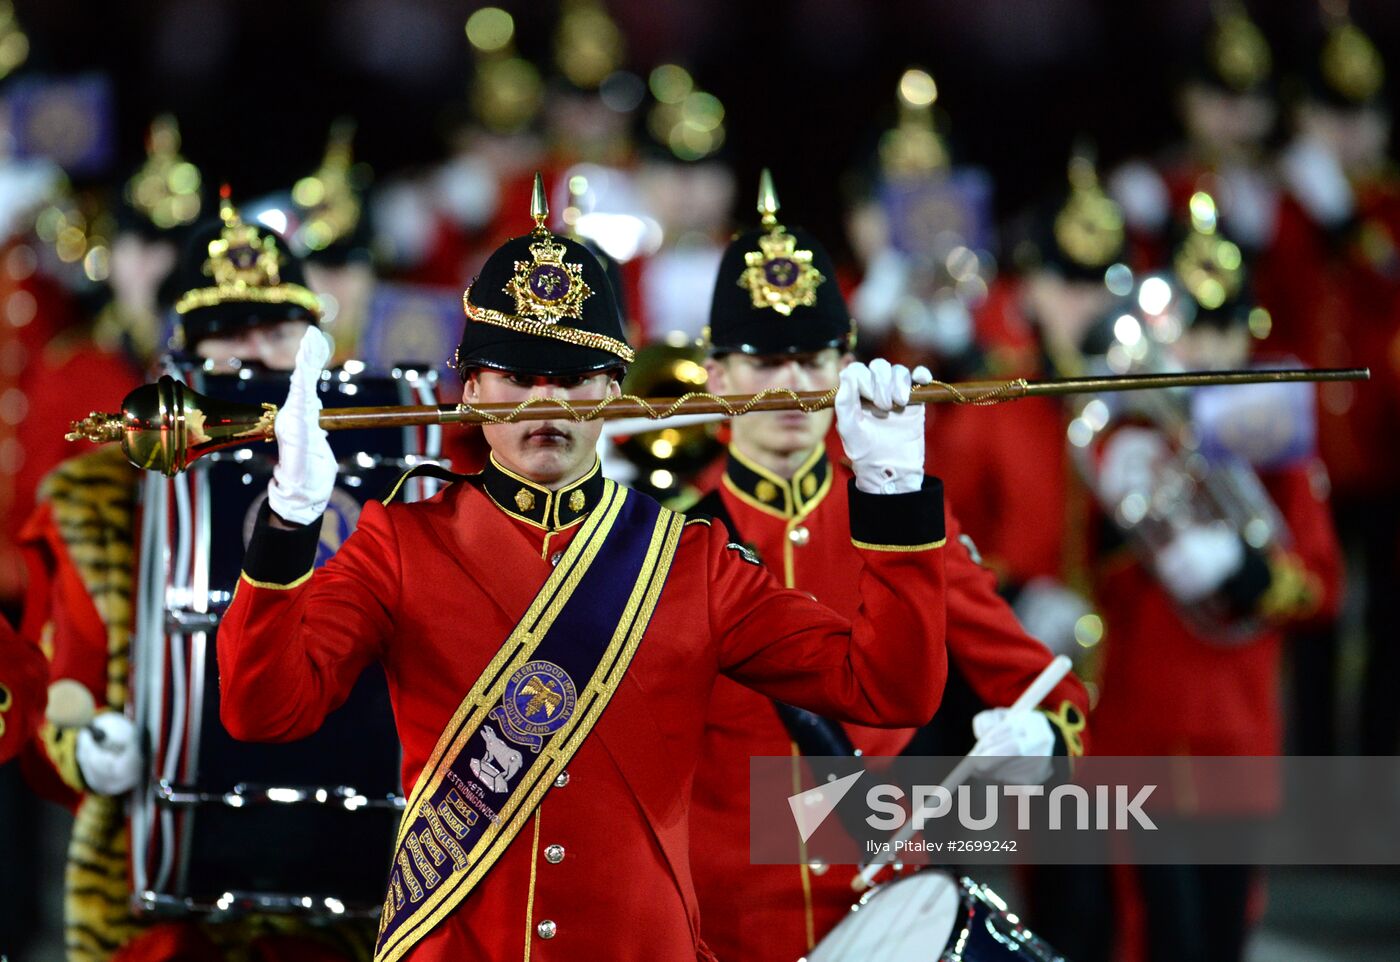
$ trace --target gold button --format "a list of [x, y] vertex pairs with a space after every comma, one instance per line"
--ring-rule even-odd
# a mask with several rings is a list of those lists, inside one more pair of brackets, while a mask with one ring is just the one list
[[778, 489], [773, 483], [766, 480], [760, 480], [755, 487], [755, 494], [761, 501], [770, 502], [777, 498], [778, 493]]
[[810, 540], [810, 531], [804, 526], [799, 526], [789, 531], [788, 535], [789, 539], [794, 545], [799, 547], [807, 545]]
[[570, 495], [568, 505], [571, 510], [577, 513], [582, 511], [585, 505], [585, 496], [582, 490], [575, 490]]
[[535, 506], [535, 498], [534, 493], [522, 487], [513, 498], [519, 510], [523, 512], [529, 511]]
[[817, 480], [814, 475], [808, 474], [802, 480], [800, 485], [803, 496], [809, 498], [815, 493], [817, 486]]
[[565, 854], [565, 850], [564, 846], [557, 844], [551, 844], [544, 849], [544, 856], [547, 862], [551, 864], [558, 864], [563, 861]]
[[556, 788], [562, 788], [568, 785], [570, 780], [569, 772], [565, 770], [556, 777], [554, 784]]
[[555, 922], [551, 920], [542, 920], [536, 927], [537, 934], [541, 939], [548, 940], [554, 938], [557, 933], [557, 926]]

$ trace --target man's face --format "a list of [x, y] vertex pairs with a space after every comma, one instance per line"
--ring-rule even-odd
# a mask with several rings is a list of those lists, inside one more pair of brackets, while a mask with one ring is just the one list
[[1068, 279], [1050, 271], [1037, 271], [1027, 277], [1024, 292], [1027, 310], [1031, 318], [1040, 328], [1047, 345], [1052, 351], [1078, 353], [1090, 325], [1109, 309], [1113, 302], [1113, 295], [1103, 283]]
[[[555, 420], [483, 425], [483, 432], [495, 456], [505, 467], [543, 486], [556, 487], [577, 480], [592, 466], [603, 425], [601, 420], [581, 422]], [[585, 405], [620, 392], [620, 385], [609, 372], [572, 376], [540, 376], [481, 369], [469, 375], [464, 390], [464, 400], [470, 404], [502, 402], [516, 404], [534, 397], [558, 398]]]
[[1390, 136], [1390, 118], [1386, 112], [1372, 107], [1360, 107], [1348, 110], [1310, 100], [1300, 107], [1296, 119], [1299, 135], [1322, 142], [1336, 156], [1346, 173], [1355, 176], [1369, 174], [1384, 165]]
[[1223, 158], [1251, 153], [1260, 147], [1271, 132], [1277, 117], [1277, 109], [1273, 101], [1263, 94], [1234, 94], [1201, 84], [1190, 84], [1181, 93], [1181, 111], [1183, 123], [1192, 142], [1199, 148]]
[[1247, 367], [1252, 347], [1252, 340], [1248, 328], [1241, 323], [1222, 328], [1211, 325], [1202, 324], [1188, 328], [1172, 346], [1172, 354], [1186, 371], [1214, 371], [1235, 370]]
[[[834, 347], [811, 353], [752, 356], [738, 353], [707, 361], [708, 391], [719, 394], [750, 394], [773, 388], [785, 388], [795, 391], [827, 391], [837, 386], [841, 370], [851, 358]], [[830, 408], [809, 414], [796, 411], [751, 413], [732, 421], [733, 442], [743, 451], [784, 457], [807, 452], [822, 442], [831, 427], [833, 412]]]
[[294, 368], [298, 349], [303, 336], [311, 324], [301, 319], [259, 325], [215, 337], [207, 337], [197, 342], [193, 349], [197, 356], [214, 361], [216, 366], [228, 364], [233, 361], [259, 363], [271, 370], [288, 371]]
[[156, 309], [157, 292], [161, 282], [174, 268], [177, 254], [174, 244], [168, 241], [151, 241], [133, 233], [128, 232], [117, 235], [111, 250], [109, 284], [118, 303], [126, 309], [139, 312], [154, 313]]
[[314, 263], [306, 263], [305, 270], [308, 286], [323, 299], [328, 297], [335, 305], [334, 317], [328, 313], [323, 322], [338, 344], [353, 344], [366, 319], [374, 281], [373, 269], [368, 263], [354, 261], [335, 267]]

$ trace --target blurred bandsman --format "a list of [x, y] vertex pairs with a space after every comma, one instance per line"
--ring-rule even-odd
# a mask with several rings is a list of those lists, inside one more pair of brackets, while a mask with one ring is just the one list
[[987, 298], [994, 269], [989, 250], [993, 243], [991, 224], [992, 185], [986, 172], [969, 166], [953, 166], [947, 145], [937, 129], [935, 112], [938, 90], [931, 74], [915, 67], [903, 73], [897, 89], [898, 123], [880, 136], [877, 170], [867, 193], [858, 200], [848, 218], [848, 231], [865, 274], [852, 296], [852, 305], [867, 347], [911, 364], [927, 364], [940, 378], [968, 370], [975, 362], [976, 346], [973, 313]]
[[[951, 500], [1027, 630], [1057, 653], [1079, 652], [1079, 642], [1096, 640], [1101, 623], [1090, 606], [1089, 560], [1093, 533], [1087, 524], [1088, 494], [1066, 459], [1063, 440], [1067, 412], [1055, 399], [1028, 398], [1014, 404], [974, 410], [942, 405], [931, 425], [938, 451], [948, 451], [961, 470], [950, 473]], [[989, 357], [1001, 358], [998, 372], [1032, 377], [1074, 376], [1082, 372], [1082, 338], [1115, 300], [1109, 282], [1125, 293], [1132, 274], [1123, 264], [1125, 244], [1122, 210], [1102, 191], [1092, 159], [1079, 152], [1070, 160], [1069, 183], [1031, 216], [1011, 249], [1014, 273], [1002, 276], [1003, 293], [990, 299], [978, 316], [978, 327]], [[1025, 484], [1021, 474], [1027, 464], [1036, 466], [1036, 484]]]
[[[1122, 756], [1274, 756], [1283, 752], [1281, 697], [1284, 632], [1325, 624], [1336, 616], [1341, 588], [1341, 560], [1327, 502], [1326, 474], [1313, 445], [1316, 434], [1311, 385], [1270, 384], [1244, 388], [1200, 388], [1192, 392], [1089, 401], [1068, 429], [1069, 442], [1105, 516], [1113, 521], [1097, 558], [1096, 586], [1106, 633], [1099, 679], [1101, 694], [1093, 714], [1098, 752]], [[1151, 275], [1137, 288], [1131, 309], [1109, 315], [1112, 333], [1099, 342], [1111, 369], [1239, 370], [1251, 367], [1262, 319], [1237, 247], [1220, 229], [1210, 196], [1197, 193], [1190, 204], [1190, 228], [1174, 250], [1171, 279]], [[1140, 866], [1133, 870], [1144, 911], [1143, 935], [1147, 959], [1243, 959], [1254, 870], [1248, 866]], [[1212, 796], [1210, 782], [1184, 762], [1161, 814], [1166, 820], [1212, 820], [1218, 824], [1270, 812], [1279, 802], [1264, 784], [1255, 798], [1240, 801]]]
[[[796, 958], [814, 946], [851, 908], [851, 870], [826, 864], [750, 865], [747, 760], [750, 756], [810, 755], [848, 754], [897, 755], [914, 743], [923, 754], [964, 754], [977, 736], [986, 740], [987, 754], [1003, 757], [992, 776], [1019, 783], [1044, 780], [1050, 754], [1082, 754], [1087, 697], [1075, 677], [1064, 679], [1035, 711], [1012, 723], [1002, 713], [1053, 657], [1045, 647], [1026, 635], [996, 590], [996, 578], [979, 563], [976, 548], [949, 510], [946, 525], [948, 682], [940, 712], [923, 732], [850, 727], [794, 709], [722, 678], [716, 683], [706, 715], [703, 754], [695, 785], [691, 856], [705, 937], [720, 958], [778, 962]], [[860, 556], [847, 531], [849, 487], [863, 478], [829, 438], [833, 414], [827, 411], [754, 413], [732, 420], [727, 462], [719, 483], [695, 508], [725, 522], [733, 538], [753, 550], [786, 586], [807, 592], [847, 617], [854, 617], [862, 600], [856, 579]], [[722, 394], [748, 394], [764, 390], [825, 391], [836, 387], [852, 355], [855, 327], [826, 251], [808, 232], [776, 222], [777, 199], [765, 171], [759, 202], [764, 224], [731, 242], [714, 281], [709, 330], [709, 390]]]
[[[97, 712], [89, 718], [55, 717], [41, 725], [31, 750], [37, 763], [29, 771], [36, 790], [72, 807], [76, 815], [65, 875], [65, 940], [69, 962], [194, 959], [218, 962], [257, 953], [256, 958], [326, 962], [365, 957], [373, 933], [364, 925], [306, 926], [291, 918], [253, 917], [222, 924], [167, 922], [133, 914], [126, 797], [139, 781], [146, 747], [129, 716], [131, 647], [137, 573], [136, 524], [140, 476], [115, 444], [66, 460], [44, 479], [38, 508], [21, 535], [30, 571], [25, 623], [52, 641], [50, 676], [56, 683], [79, 687]], [[194, 227], [172, 277], [181, 351], [216, 367], [254, 362], [273, 370], [290, 369], [303, 333], [319, 322], [317, 301], [285, 243], [273, 233], [245, 223], [226, 199], [219, 219]], [[216, 284], [207, 268], [219, 258], [245, 272], [242, 286]], [[266, 270], [269, 256], [278, 267]]]
[[[1396, 561], [1400, 535], [1400, 509], [1393, 494], [1400, 485], [1400, 457], [1392, 440], [1400, 429], [1400, 180], [1388, 155], [1392, 126], [1384, 60], [1375, 44], [1336, 4], [1324, 4], [1326, 12], [1309, 54], [1300, 95], [1293, 112], [1294, 137], [1278, 161], [1289, 194], [1281, 214], [1278, 243], [1258, 267], [1258, 295], [1274, 317], [1268, 346], [1319, 367], [1370, 366], [1373, 380], [1366, 385], [1319, 385], [1320, 449], [1331, 479], [1337, 516], [1359, 582], [1364, 580], [1366, 653], [1359, 750], [1366, 754], [1392, 754], [1400, 736], [1400, 703], [1390, 694], [1400, 682], [1400, 650], [1393, 644], [1394, 626], [1400, 622], [1400, 574]], [[1329, 753], [1338, 747], [1331, 730], [1336, 706], [1337, 655], [1334, 641], [1321, 640], [1299, 651], [1300, 710], [1307, 716], [1302, 745], [1310, 753]]]
[[1142, 269], [1158, 265], [1168, 256], [1175, 211], [1183, 210], [1192, 193], [1205, 189], [1218, 200], [1222, 220], [1247, 254], [1264, 250], [1272, 243], [1277, 227], [1279, 188], [1267, 151], [1278, 117], [1274, 59], [1267, 38], [1251, 19], [1242, 0], [1219, 0], [1210, 4], [1210, 23], [1188, 60], [1189, 68], [1178, 84], [1177, 107], [1186, 140], [1154, 162], [1133, 161], [1120, 168], [1109, 178], [1110, 193], [1122, 206], [1129, 231], [1131, 267]]
[[123, 186], [116, 210], [117, 231], [111, 245], [110, 266], [107, 282], [112, 298], [98, 313], [94, 328], [94, 339], [106, 348], [125, 351], [142, 369], [148, 369], [165, 348], [163, 337], [167, 326], [157, 304], [160, 287], [173, 270], [188, 230], [205, 211], [204, 190], [200, 169], [180, 153], [181, 140], [177, 121], [171, 114], [154, 118], [147, 133], [145, 162]]

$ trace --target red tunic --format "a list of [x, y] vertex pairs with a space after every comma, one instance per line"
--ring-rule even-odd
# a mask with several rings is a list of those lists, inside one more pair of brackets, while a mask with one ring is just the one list
[[[691, 857], [707, 943], [722, 960], [790, 962], [805, 952], [850, 910], [852, 868], [845, 866], [750, 865], [748, 757], [788, 755], [794, 747], [769, 698], [726, 679], [719, 680], [711, 697], [693, 800]], [[784, 584], [809, 592], [841, 613], [853, 618], [862, 602], [855, 577], [861, 557], [847, 535], [849, 469], [828, 459], [820, 447], [789, 482], [764, 470], [733, 450], [717, 494], [738, 538], [755, 549]], [[995, 577], [974, 560], [955, 518], [948, 512], [945, 524], [950, 543], [944, 553], [949, 671], [960, 676], [985, 706], [1009, 706], [1051, 659], [1048, 649], [1025, 633], [995, 589]], [[853, 742], [867, 755], [895, 755], [907, 746], [913, 732], [846, 726]], [[1081, 720], [1088, 707], [1084, 688], [1070, 675], [1044, 702], [1053, 711], [1070, 702]]]
[[[871, 724], [922, 725], [937, 707], [945, 678], [943, 553], [927, 546], [943, 538], [941, 498], [935, 484], [911, 495], [854, 496], [851, 530], [896, 549], [855, 551], [863, 607], [853, 622], [775, 582], [765, 569], [748, 561], [721, 529], [699, 519], [686, 525], [670, 574], [642, 644], [613, 700], [535, 816], [471, 895], [409, 954], [414, 961], [483, 958], [650, 960], [705, 957], [689, 863], [690, 797], [708, 699], [720, 673], [817, 712]], [[528, 606], [599, 492], [599, 474], [552, 494], [491, 465], [471, 483], [455, 484], [423, 503], [365, 506], [356, 531], [330, 562], [304, 581], [315, 533], [258, 527], [245, 560], [245, 578], [219, 632], [223, 721], [237, 738], [289, 740], [314, 730], [371, 658], [385, 665], [403, 749], [403, 784], [411, 789], [447, 720]], [[542, 859], [543, 850], [558, 845], [563, 858]], [[582, 510], [571, 509], [576, 489], [585, 491]], [[537, 928], [546, 920], [556, 923], [549, 940]]]
[[16, 633], [5, 619], [0, 618], [0, 764], [10, 760], [23, 749], [40, 722], [46, 699], [45, 693], [48, 680], [48, 664], [41, 649], [34, 641]]

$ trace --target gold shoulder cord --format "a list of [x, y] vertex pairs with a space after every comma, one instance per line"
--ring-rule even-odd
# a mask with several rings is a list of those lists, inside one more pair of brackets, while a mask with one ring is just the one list
[[[659, 408], [647, 399], [626, 394], [603, 398], [591, 406], [576, 406], [566, 399], [538, 397], [525, 400], [505, 416], [495, 415], [464, 402], [458, 404], [456, 410], [479, 417], [485, 422], [501, 424], [514, 422], [524, 410], [545, 405], [556, 406], [570, 421], [581, 422], [597, 419], [608, 406], [625, 401], [634, 402], [643, 408], [645, 418], [656, 420], [671, 417], [682, 406], [692, 400], [707, 400], [717, 403], [727, 417], [736, 417], [749, 413], [766, 398], [781, 396], [791, 398], [802, 413], [812, 413], [832, 406], [837, 392], [836, 387], [809, 401], [805, 401], [793, 390], [785, 388], [769, 388], [755, 394], [742, 404], [736, 406], [723, 397], [706, 392], [690, 392]], [[1028, 387], [1028, 382], [1022, 377], [1006, 383], [993, 393], [981, 398], [969, 398], [954, 385], [935, 380], [924, 386], [942, 387], [950, 392], [954, 403], [961, 405], [990, 406], [1021, 397]]]

